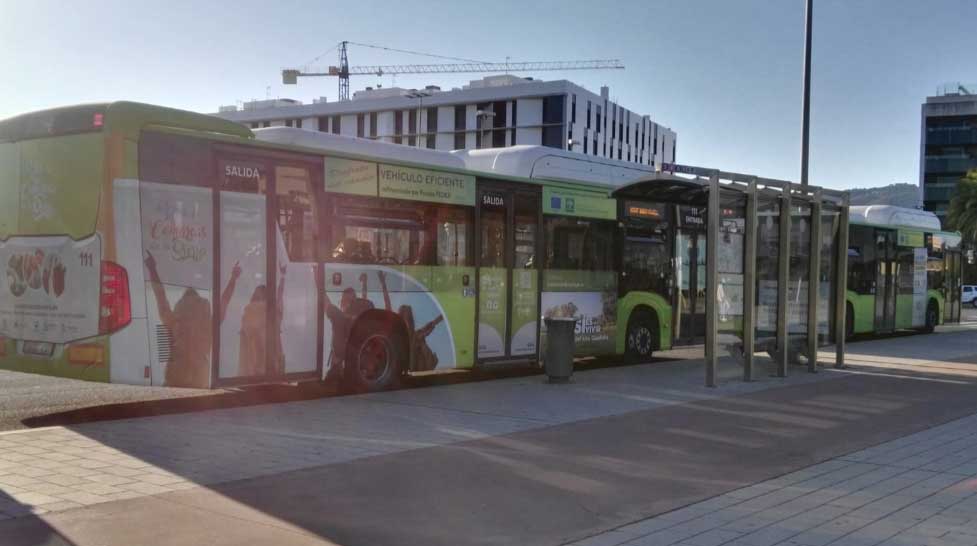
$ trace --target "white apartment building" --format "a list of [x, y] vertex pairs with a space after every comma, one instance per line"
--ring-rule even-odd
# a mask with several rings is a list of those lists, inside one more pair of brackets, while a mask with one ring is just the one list
[[216, 115], [254, 128], [287, 126], [437, 150], [500, 148], [516, 145], [540, 145], [605, 158], [653, 166], [676, 161], [676, 132], [611, 101], [608, 88], [603, 86], [599, 95], [566, 80], [546, 81], [501, 74], [473, 81], [464, 87], [444, 91], [433, 85], [420, 90], [397, 88], [367, 89], [354, 93], [352, 100], [341, 102], [314, 101], [311, 105], [288, 99], [247, 102], [242, 107], [222, 107]]

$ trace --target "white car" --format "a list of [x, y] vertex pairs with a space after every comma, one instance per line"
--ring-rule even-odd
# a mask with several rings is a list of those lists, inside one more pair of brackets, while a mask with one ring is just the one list
[[977, 308], [977, 285], [962, 285], [962, 291], [961, 302], [963, 305], [970, 304]]

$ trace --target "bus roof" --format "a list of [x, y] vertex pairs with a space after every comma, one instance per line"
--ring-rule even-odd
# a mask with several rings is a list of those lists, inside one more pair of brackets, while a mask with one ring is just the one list
[[364, 156], [392, 161], [420, 164], [459, 170], [465, 169], [464, 161], [448, 152], [418, 148], [360, 138], [286, 127], [274, 127], [254, 130], [255, 138], [259, 141], [289, 146], [294, 146]]
[[938, 231], [942, 230], [940, 220], [933, 212], [890, 205], [869, 205], [865, 206], [851, 206], [849, 217], [851, 222], [857, 224], [868, 224], [877, 226], [917, 228], [933, 231]]
[[463, 159], [466, 167], [472, 170], [530, 179], [540, 179], [588, 183], [616, 187], [656, 173], [653, 167], [629, 162], [595, 157], [544, 146], [524, 145], [517, 145], [512, 147], [474, 150], [457, 150], [450, 153]]
[[212, 116], [176, 109], [126, 101], [86, 104], [30, 112], [0, 121], [0, 142], [23, 140], [61, 135], [108, 130], [137, 131], [149, 126], [169, 126], [246, 138], [254, 136], [250, 130], [242, 125]]

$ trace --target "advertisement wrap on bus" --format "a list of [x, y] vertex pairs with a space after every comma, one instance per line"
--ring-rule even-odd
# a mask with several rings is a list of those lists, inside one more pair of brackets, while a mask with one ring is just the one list
[[[54, 109], [0, 121], [0, 264], [5, 272], [0, 297], [0, 368], [100, 381], [195, 388], [334, 379], [355, 392], [393, 388], [403, 374], [546, 360], [546, 318], [574, 318], [577, 357], [620, 355], [638, 363], [678, 343], [701, 343], [705, 332], [706, 208], [697, 203], [662, 203], [635, 193], [617, 197], [612, 184], [469, 169], [458, 155], [282, 127], [256, 131], [209, 116], [141, 104], [121, 102]], [[849, 250], [849, 305], [853, 332], [929, 327], [959, 316], [959, 236], [918, 225], [854, 225]], [[718, 260], [719, 332], [725, 339], [743, 335], [743, 203], [723, 202]], [[755, 320], [759, 350], [769, 345], [777, 326], [779, 205], [771, 200], [760, 202]], [[810, 249], [810, 212], [794, 206], [791, 234], [788, 322], [790, 335], [803, 335], [809, 278], [803, 273]], [[826, 333], [832, 259], [822, 259], [818, 332]], [[823, 216], [827, 241], [836, 235], [838, 217]]]

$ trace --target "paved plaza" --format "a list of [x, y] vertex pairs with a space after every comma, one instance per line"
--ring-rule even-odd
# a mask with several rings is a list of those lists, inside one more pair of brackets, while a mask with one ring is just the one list
[[933, 335], [897, 337], [851, 344], [848, 370], [822, 369], [815, 375], [793, 366], [787, 378], [762, 377], [744, 384], [728, 366], [720, 388], [705, 388], [701, 359], [585, 371], [566, 386], [549, 385], [539, 376], [295, 402], [0, 433], [0, 545], [265, 544], [468, 544], [611, 545], [680, 544], [684, 546], [790, 544], [977, 544], [970, 514], [977, 518], [977, 434], [977, 346], [973, 327], [960, 327]]
[[825, 545], [946, 546], [977, 545], [977, 414], [721, 495], [708, 500], [572, 543], [576, 546], [723, 546], [821, 546]]
[[76, 508], [81, 506], [269, 475], [415, 449], [428, 448], [710, 398], [764, 390], [778, 386], [828, 380], [835, 377], [831, 372], [820, 374], [801, 373], [789, 379], [764, 378], [754, 383], [730, 382], [722, 390], [704, 388], [701, 366], [682, 361], [652, 365], [595, 370], [568, 387], [549, 385], [540, 376], [461, 385], [155, 417], [0, 433], [0, 519]]

